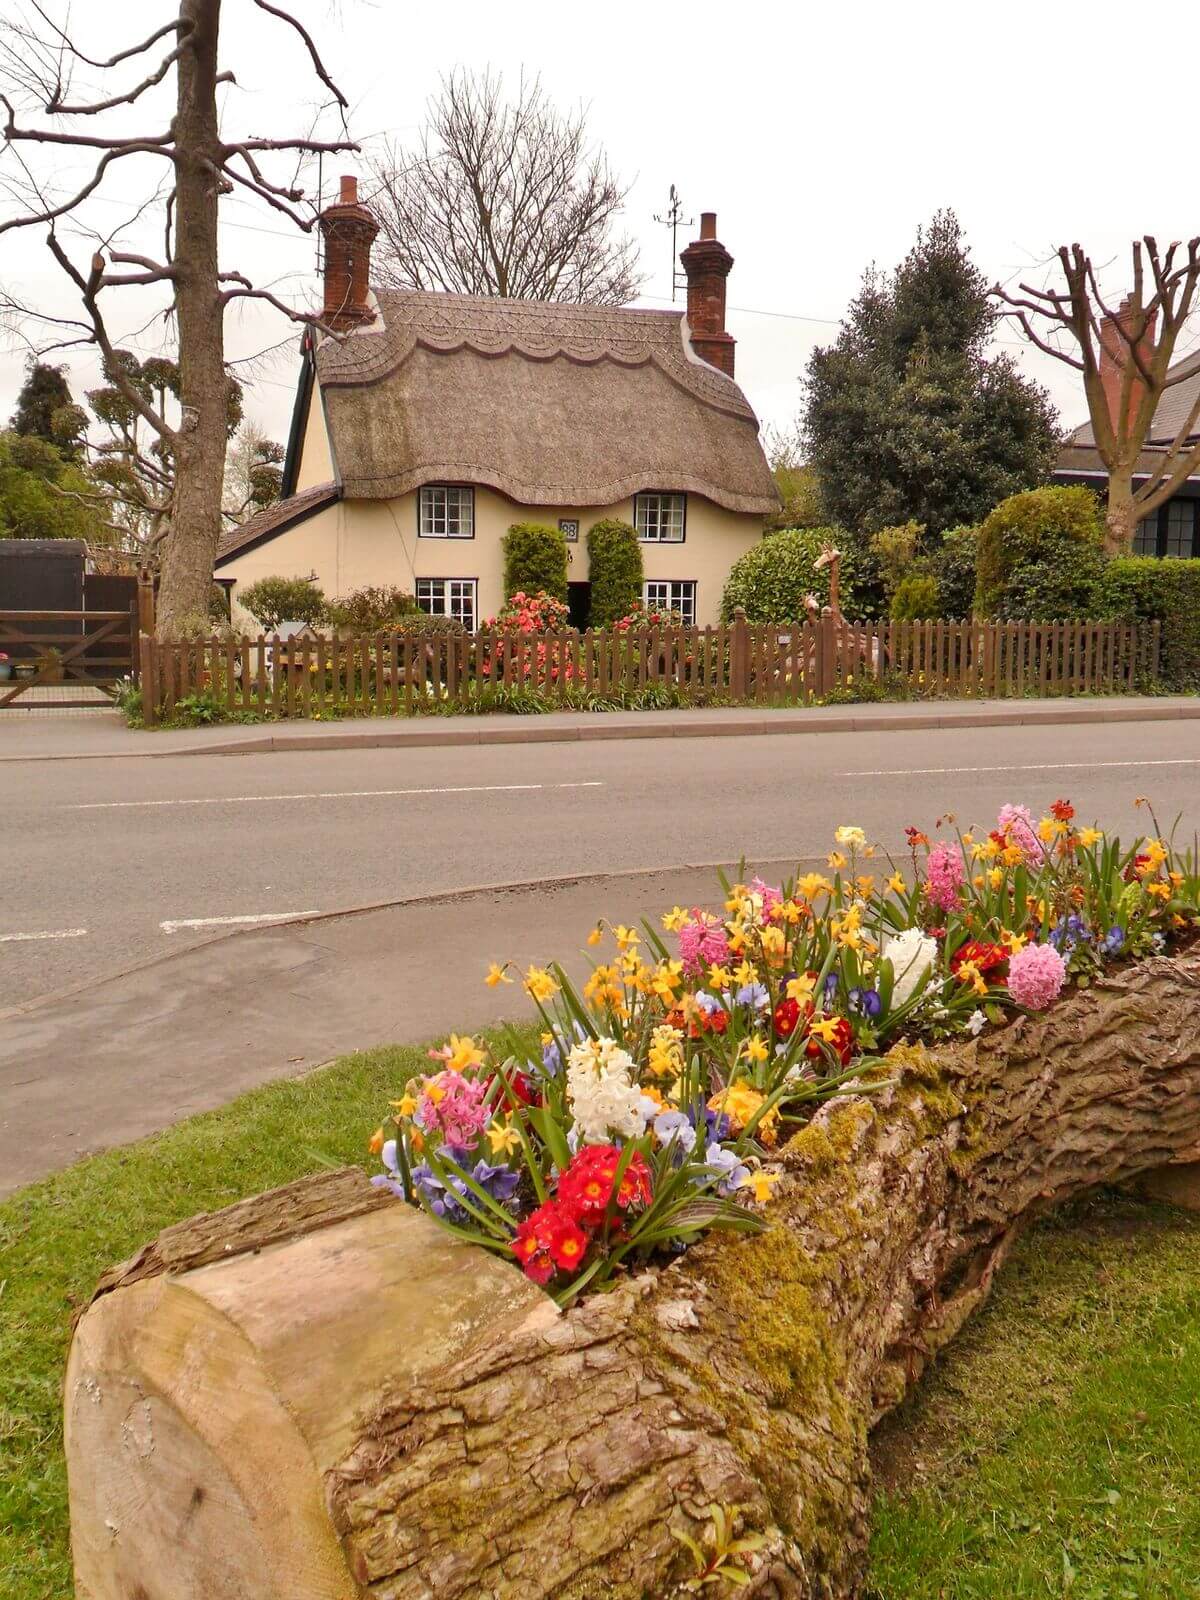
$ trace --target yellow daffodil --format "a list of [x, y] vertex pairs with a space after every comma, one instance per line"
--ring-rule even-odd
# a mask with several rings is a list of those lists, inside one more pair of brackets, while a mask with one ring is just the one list
[[777, 913], [781, 921], [793, 926], [797, 924], [803, 917], [803, 910], [795, 899], [789, 899], [780, 903], [777, 908]]
[[510, 1123], [493, 1122], [486, 1130], [493, 1155], [511, 1156], [521, 1145], [520, 1135], [515, 1127]]
[[973, 846], [975, 842], [974, 836], [972, 832], [968, 831], [963, 833], [962, 838], [962, 844], [968, 847]]
[[829, 1017], [816, 1019], [809, 1026], [809, 1034], [827, 1043], [834, 1043], [838, 1037], [840, 1019]]
[[[734, 1131], [739, 1131], [745, 1127], [760, 1109], [766, 1097], [743, 1081], [716, 1092], [708, 1102], [708, 1109], [728, 1116]], [[755, 1136], [767, 1147], [773, 1146], [777, 1135], [779, 1114], [777, 1107], [767, 1112], [756, 1125]]]
[[513, 979], [507, 975], [505, 967], [493, 962], [489, 966], [485, 981], [488, 987], [494, 988], [503, 983], [508, 984], [512, 983]]
[[598, 924], [588, 933], [586, 942], [591, 947], [596, 947], [601, 943], [603, 936], [603, 930], [602, 926]]
[[412, 1093], [406, 1090], [405, 1094], [400, 1100], [391, 1102], [399, 1117], [411, 1117], [417, 1109], [418, 1100]]
[[484, 1053], [471, 1036], [459, 1036], [452, 1034], [446, 1049], [445, 1059], [448, 1069], [455, 1072], [461, 1072], [472, 1067], [482, 1065], [484, 1060]]
[[751, 1174], [744, 1187], [749, 1187], [757, 1204], [765, 1204], [769, 1199], [774, 1186], [782, 1175], [760, 1171]]
[[1019, 844], [1010, 843], [1005, 845], [1001, 853], [1001, 858], [1005, 865], [1012, 867], [1021, 865], [1024, 859], [1024, 852]]
[[806, 972], [797, 975], [789, 980], [786, 986], [786, 994], [788, 999], [794, 1000], [801, 1004], [810, 999], [814, 991], [816, 980], [815, 976]]
[[708, 979], [710, 986], [715, 989], [720, 990], [728, 988], [732, 982], [732, 976], [728, 968], [718, 964], [714, 964], [709, 967]]
[[768, 927], [763, 929], [760, 938], [760, 943], [764, 957], [773, 964], [778, 964], [786, 958], [787, 943], [786, 938], [782, 930], [776, 927]]
[[757, 968], [747, 960], [743, 960], [734, 971], [733, 975], [736, 982], [743, 986], [755, 983], [758, 978]]
[[1004, 879], [1004, 873], [1002, 868], [994, 867], [988, 871], [988, 884], [991, 889], [996, 890], [1002, 886]]
[[662, 916], [662, 925], [665, 930], [671, 932], [678, 932], [690, 922], [690, 913], [682, 907], [676, 906], [670, 911]]
[[797, 881], [796, 888], [798, 894], [805, 900], [810, 902], [821, 894], [828, 894], [832, 892], [832, 885], [826, 877], [817, 873], [811, 873], [802, 877]]
[[548, 971], [531, 965], [525, 974], [524, 989], [536, 1002], [545, 1003], [558, 993], [558, 986]]
[[1172, 892], [1170, 884], [1160, 881], [1144, 883], [1144, 888], [1147, 895], [1165, 901], [1170, 898]]
[[865, 898], [873, 893], [875, 885], [875, 879], [873, 875], [869, 874], [865, 874], [857, 876], [855, 883], [859, 894]]
[[848, 863], [847, 857], [840, 852], [835, 851], [830, 854], [827, 859], [829, 867], [835, 871], [839, 871], [845, 868]]
[[682, 983], [682, 963], [676, 960], [661, 963], [655, 970], [650, 985], [651, 990], [668, 1008], [673, 1004], [676, 990]]
[[766, 1061], [769, 1056], [768, 1046], [758, 1035], [753, 1035], [746, 1041], [745, 1048], [746, 1057], [752, 1062], [759, 1063]]
[[887, 887], [890, 892], [898, 895], [902, 895], [906, 893], [906, 882], [902, 874], [898, 871], [892, 874], [887, 883]]
[[975, 961], [965, 960], [960, 963], [957, 972], [958, 979], [962, 982], [971, 984], [976, 996], [985, 996], [989, 990], [987, 984]]
[[648, 1053], [648, 1071], [654, 1076], [676, 1080], [682, 1072], [684, 1063], [681, 1032], [670, 1025], [664, 1024], [656, 1027], [652, 1032]]
[[368, 1143], [368, 1151], [374, 1156], [378, 1156], [381, 1152], [384, 1141], [384, 1131], [382, 1127], [378, 1127], [372, 1135]]
[[620, 951], [625, 952], [640, 943], [640, 936], [635, 929], [629, 928], [622, 925], [617, 925], [612, 930]]
[[1041, 818], [1038, 825], [1038, 834], [1041, 841], [1046, 844], [1052, 844], [1067, 833], [1068, 827], [1066, 822], [1048, 815]]
[[1025, 946], [1028, 941], [1025, 935], [1005, 930], [1000, 933], [1000, 941], [1008, 950], [1010, 954], [1015, 954]]
[[1085, 849], [1093, 847], [1103, 839], [1103, 834], [1101, 830], [1090, 827], [1081, 828], [1078, 836], [1080, 845]]

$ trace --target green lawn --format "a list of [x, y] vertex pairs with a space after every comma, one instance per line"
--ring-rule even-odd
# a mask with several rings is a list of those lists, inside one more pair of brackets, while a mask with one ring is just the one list
[[[906, 1490], [880, 1498], [872, 1582], [877, 1600], [1003, 1600], [1066, 1595], [1076, 1600], [1167, 1600], [1200, 1592], [1200, 1218], [1108, 1199], [1036, 1230], [1018, 1251], [989, 1306], [878, 1442], [880, 1474]], [[65, 1600], [71, 1593], [59, 1389], [73, 1309], [86, 1303], [100, 1270], [136, 1249], [164, 1225], [330, 1164], [365, 1159], [364, 1139], [401, 1083], [428, 1064], [422, 1048], [367, 1051], [303, 1079], [271, 1085], [151, 1140], [89, 1160], [0, 1204], [0, 1594], [7, 1600]]]
[[1200, 1217], [1108, 1196], [1041, 1225], [1030, 1234], [1000, 1279], [991, 1304], [965, 1332], [909, 1404], [876, 1437], [875, 1456], [884, 1491], [877, 1507], [872, 1570], [874, 1600], [1020, 1600], [1058, 1596], [1090, 1600], [1195, 1600], [1200, 1584]]

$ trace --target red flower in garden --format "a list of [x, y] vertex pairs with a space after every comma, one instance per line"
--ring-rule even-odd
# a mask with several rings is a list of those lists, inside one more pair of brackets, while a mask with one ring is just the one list
[[550, 1251], [550, 1242], [554, 1229], [554, 1215], [547, 1215], [551, 1208], [545, 1204], [519, 1224], [514, 1238], [510, 1243], [510, 1248], [522, 1266], [527, 1277], [541, 1285], [546, 1284], [554, 1273], [555, 1263]]
[[799, 1002], [793, 999], [785, 998], [776, 1005], [773, 1015], [774, 1030], [778, 1038], [787, 1039], [793, 1034], [800, 1020], [801, 1010]]
[[[508, 1088], [503, 1088], [498, 1102], [507, 1110], [515, 1110], [518, 1105], [529, 1106], [541, 1106], [544, 1098], [534, 1087], [526, 1073], [517, 1071], [508, 1075]], [[487, 1080], [487, 1087], [489, 1091], [495, 1081], [494, 1077]]]
[[1056, 800], [1051, 807], [1051, 815], [1057, 820], [1064, 822], [1069, 822], [1075, 817], [1075, 809], [1069, 801], [1063, 800]]
[[587, 1250], [589, 1241], [588, 1236], [578, 1224], [563, 1210], [548, 1227], [549, 1250], [556, 1265], [562, 1270], [573, 1273], [581, 1266]]
[[586, 1146], [577, 1153], [560, 1177], [557, 1190], [558, 1203], [585, 1227], [599, 1227], [603, 1221], [611, 1199], [620, 1210], [627, 1210], [635, 1204], [648, 1205], [652, 1197], [651, 1174], [641, 1153], [633, 1155], [614, 1194], [614, 1184], [622, 1153], [614, 1145]]
[[914, 850], [921, 846], [928, 846], [930, 842], [929, 837], [919, 829], [910, 826], [905, 829], [906, 840], [910, 849]]
[[805, 1047], [805, 1055], [811, 1059], [819, 1059], [823, 1056], [825, 1047], [833, 1049], [842, 1065], [847, 1065], [853, 1053], [855, 1044], [853, 1031], [848, 1019], [839, 1016], [831, 1019], [823, 1019], [833, 1022], [832, 1036], [826, 1041], [816, 1034], [810, 1036]]
[[728, 1014], [721, 1008], [711, 1011], [701, 1010], [689, 1026], [689, 1036], [694, 1039], [699, 1038], [704, 1033], [724, 1034], [728, 1025]]
[[1002, 945], [969, 940], [955, 952], [950, 961], [951, 972], [957, 975], [962, 963], [972, 962], [981, 975], [994, 971], [1006, 964], [1009, 958], [1009, 951]]

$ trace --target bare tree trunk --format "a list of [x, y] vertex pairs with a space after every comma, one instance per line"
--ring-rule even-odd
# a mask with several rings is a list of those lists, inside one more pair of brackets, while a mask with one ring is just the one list
[[1128, 554], [1132, 548], [1135, 527], [1132, 478], [1130, 470], [1117, 468], [1109, 475], [1105, 521], [1106, 526], [1105, 549], [1109, 556]]
[[[932, 1056], [920, 1048], [893, 1052], [889, 1088], [833, 1102], [783, 1150], [766, 1233], [751, 1239], [712, 1236], [667, 1270], [645, 1274], [559, 1315], [549, 1300], [480, 1250], [434, 1239], [428, 1219], [355, 1199], [352, 1181], [322, 1177], [175, 1230], [107, 1279], [78, 1331], [66, 1386], [73, 1534], [81, 1596], [125, 1600], [150, 1573], [155, 1600], [196, 1600], [220, 1591], [292, 1600], [346, 1600], [354, 1592], [384, 1600], [631, 1600], [676, 1594], [695, 1568], [671, 1530], [702, 1537], [716, 1503], [765, 1537], [742, 1593], [783, 1600], [845, 1600], [862, 1592], [869, 1525], [868, 1433], [988, 1295], [994, 1274], [1029, 1216], [1091, 1188], [1200, 1158], [1200, 955], [1149, 961], [977, 1042]], [[292, 1563], [281, 1578], [271, 1554], [286, 1546]]]
[[183, 41], [177, 72], [175, 253], [181, 417], [176, 455], [175, 492], [171, 528], [162, 549], [159, 630], [168, 636], [186, 634], [205, 626], [221, 519], [224, 465], [227, 440], [227, 382], [223, 350], [223, 307], [218, 276], [218, 202], [222, 154], [217, 115], [216, 89], [220, 0], [182, 0], [180, 15], [192, 28]]

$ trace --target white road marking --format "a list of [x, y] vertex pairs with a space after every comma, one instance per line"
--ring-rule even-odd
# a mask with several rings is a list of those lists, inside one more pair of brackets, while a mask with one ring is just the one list
[[599, 780], [575, 782], [464, 786], [375, 790], [371, 791], [334, 791], [219, 797], [77, 803], [66, 808], [75, 810], [153, 808], [353, 798], [414, 797], [427, 796], [582, 789], [606, 786]]
[[160, 929], [168, 934], [184, 929], [240, 925], [251, 925], [286, 921], [294, 918], [316, 916], [320, 914], [316, 909], [296, 912], [188, 919], [166, 920], [160, 922]]
[[0, 935], [0, 943], [69, 939], [86, 936], [88, 931], [85, 927], [72, 929], [52, 931], [15, 933]]
[[1200, 758], [1168, 758], [1155, 760], [1099, 761], [1066, 763], [1061, 762], [1021, 765], [983, 766], [966, 766], [914, 769], [885, 769], [839, 773], [842, 778], [941, 775], [980, 774], [1109, 769], [1114, 768], [1140, 768], [1200, 765]]

